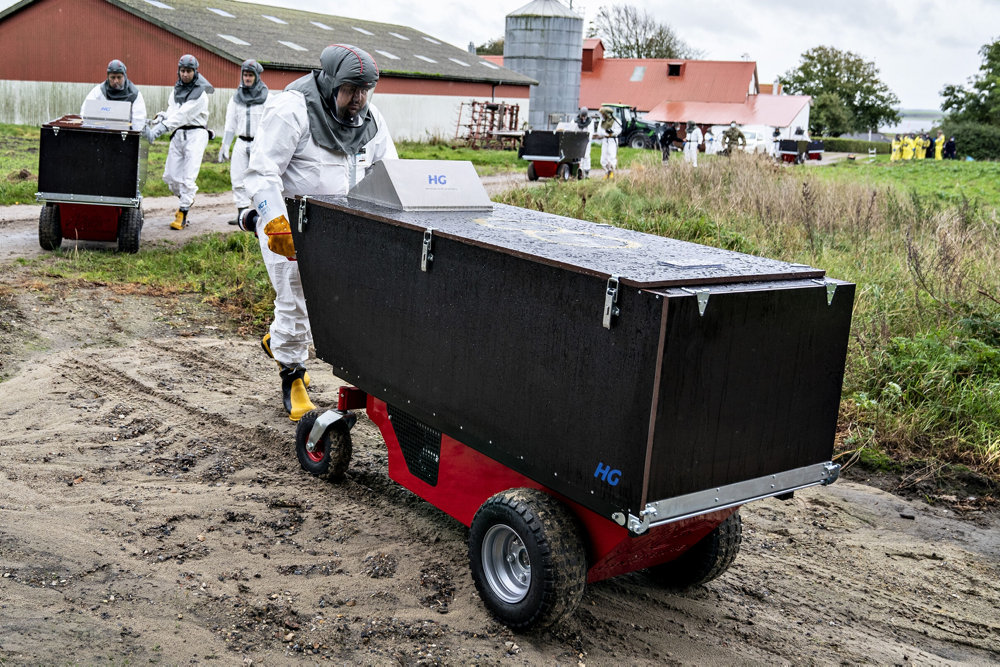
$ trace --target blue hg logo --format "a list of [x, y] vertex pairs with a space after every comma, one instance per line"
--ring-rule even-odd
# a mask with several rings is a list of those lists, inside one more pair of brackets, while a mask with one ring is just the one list
[[429, 185], [446, 185], [447, 183], [446, 175], [442, 174], [438, 175], [434, 175], [428, 174], [428, 181]]
[[619, 482], [622, 474], [620, 470], [616, 469], [612, 469], [609, 465], [605, 465], [603, 462], [599, 462], [593, 477], [601, 479], [611, 486], [616, 486]]

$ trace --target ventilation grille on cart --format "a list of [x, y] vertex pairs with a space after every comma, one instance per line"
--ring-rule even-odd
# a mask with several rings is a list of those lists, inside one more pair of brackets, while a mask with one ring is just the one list
[[399, 443], [408, 469], [411, 474], [433, 486], [437, 484], [441, 439], [441, 432], [429, 427], [408, 414], [390, 405], [388, 411], [396, 437]]

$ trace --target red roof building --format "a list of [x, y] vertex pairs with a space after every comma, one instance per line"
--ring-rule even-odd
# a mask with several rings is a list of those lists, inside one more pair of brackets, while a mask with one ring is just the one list
[[758, 93], [756, 63], [744, 61], [717, 61], [670, 59], [639, 59], [605, 58], [603, 46], [599, 39], [586, 39], [583, 46], [580, 105], [595, 109], [603, 103], [620, 103], [635, 106], [639, 112], [647, 112], [665, 100], [677, 100], [719, 103], [744, 103], [749, 95]]
[[[773, 94], [774, 84], [759, 84], [756, 63], [749, 61], [720, 61], [673, 59], [640, 59], [606, 58], [601, 39], [584, 39], [581, 64], [580, 105], [594, 110], [605, 103], [618, 103], [633, 106], [649, 120], [681, 122], [692, 120], [702, 125], [727, 125], [734, 120], [741, 125], [783, 129], [783, 134], [790, 136], [796, 127], [808, 128], [811, 97]], [[502, 57], [487, 57], [492, 63], [503, 65]]]

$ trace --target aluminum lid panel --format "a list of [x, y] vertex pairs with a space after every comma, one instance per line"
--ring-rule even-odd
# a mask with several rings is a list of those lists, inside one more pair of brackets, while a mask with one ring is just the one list
[[616, 274], [622, 283], [642, 287], [667, 287], [824, 277], [824, 270], [707, 246], [502, 204], [494, 204], [492, 211], [431, 212], [395, 210], [367, 202], [320, 196], [309, 201], [351, 211], [358, 215], [423, 230], [432, 229], [434, 235], [441, 235], [578, 272], [607, 277]]

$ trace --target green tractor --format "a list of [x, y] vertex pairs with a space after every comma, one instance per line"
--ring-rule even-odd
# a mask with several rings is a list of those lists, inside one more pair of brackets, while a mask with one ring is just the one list
[[616, 117], [621, 124], [622, 131], [618, 138], [619, 146], [628, 146], [634, 148], [656, 148], [657, 139], [659, 131], [658, 123], [651, 123], [638, 118], [636, 107], [621, 104], [603, 103], [601, 107], [607, 107], [613, 110]]

